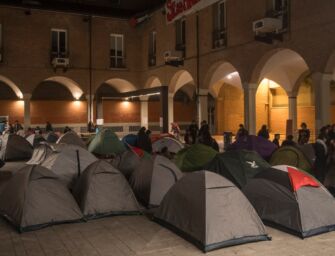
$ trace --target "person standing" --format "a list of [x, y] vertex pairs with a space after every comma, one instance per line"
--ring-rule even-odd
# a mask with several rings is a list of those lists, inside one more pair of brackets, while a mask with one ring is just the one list
[[171, 132], [175, 137], [178, 141], [180, 138], [180, 129], [178, 124], [174, 122], [172, 123], [171, 124]]
[[15, 120], [14, 127], [13, 125], [14, 133], [17, 133], [18, 131], [23, 129], [22, 125], [17, 121], [19, 120]]
[[270, 136], [269, 137], [269, 132], [266, 125], [262, 125], [261, 129], [258, 131], [258, 136], [261, 137], [262, 137], [268, 140]]
[[326, 144], [327, 139], [325, 135], [324, 134], [320, 134], [314, 145], [316, 159], [315, 160], [314, 166], [316, 175], [316, 178], [322, 183], [323, 183], [326, 175], [327, 159], [328, 153], [328, 148]]
[[236, 134], [235, 139], [236, 140], [237, 140], [242, 137], [247, 136], [248, 136], [248, 129], [247, 131], [242, 123], [241, 125], [240, 123], [239, 128]]
[[53, 130], [53, 128], [50, 122], [48, 121], [47, 120], [45, 130], [48, 134], [48, 132], [52, 132]]
[[280, 138], [280, 134], [275, 134], [275, 136], [272, 142], [278, 147], [280, 147], [280, 143], [279, 142]]
[[298, 144], [303, 145], [303, 144], [307, 144], [310, 138], [310, 131], [307, 127], [306, 123], [303, 122], [301, 125], [301, 129], [299, 129], [298, 134], [299, 134], [298, 139]]
[[196, 142], [197, 137], [199, 130], [198, 125], [197, 125], [195, 120], [192, 120], [192, 122], [189, 126], [188, 128], [189, 134], [191, 138], [192, 139], [191, 144], [195, 144]]

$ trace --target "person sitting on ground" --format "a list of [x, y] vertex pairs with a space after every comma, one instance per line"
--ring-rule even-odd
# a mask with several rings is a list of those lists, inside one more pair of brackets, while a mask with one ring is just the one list
[[307, 129], [307, 124], [303, 122], [302, 124], [301, 122], [301, 129], [299, 129], [298, 134], [299, 132], [298, 138], [298, 142], [300, 145], [307, 144], [310, 138], [310, 131], [311, 130]]
[[269, 132], [266, 125], [264, 124], [258, 132], [258, 136], [261, 137], [262, 137], [268, 140], [270, 136], [269, 137]]
[[283, 141], [281, 146], [283, 147], [284, 146], [296, 146], [298, 145], [294, 142], [293, 138], [294, 139], [293, 135], [287, 135], [286, 140]]
[[240, 123], [239, 128], [236, 134], [235, 139], [236, 140], [237, 140], [242, 137], [247, 136], [248, 136], [248, 132], [245, 128], [243, 124], [241, 124]]
[[316, 178], [322, 183], [323, 183], [326, 176], [327, 157], [328, 155], [328, 148], [326, 144], [327, 139], [325, 135], [324, 134], [320, 134], [314, 145], [315, 154], [316, 158], [315, 160], [314, 167], [316, 175]]
[[272, 142], [278, 147], [280, 147], [280, 143], [279, 142], [280, 138], [280, 134], [275, 134], [274, 138]]
[[48, 132], [52, 132], [53, 130], [53, 128], [50, 122], [48, 121], [47, 120], [45, 130], [48, 134]]

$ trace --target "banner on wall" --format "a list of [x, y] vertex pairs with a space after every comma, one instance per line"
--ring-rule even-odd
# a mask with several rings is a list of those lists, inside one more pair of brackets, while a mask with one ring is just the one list
[[167, 23], [171, 23], [178, 19], [182, 17], [198, 11], [219, 1], [217, 0], [167, 0], [165, 5], [166, 17]]

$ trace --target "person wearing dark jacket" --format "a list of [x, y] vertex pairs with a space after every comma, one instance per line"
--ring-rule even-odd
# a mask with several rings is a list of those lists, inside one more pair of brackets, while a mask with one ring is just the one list
[[320, 134], [314, 145], [315, 154], [316, 158], [315, 160], [314, 167], [316, 175], [316, 178], [322, 183], [323, 183], [326, 175], [327, 157], [328, 155], [328, 148], [326, 144], [327, 139], [324, 134]]
[[203, 133], [204, 133], [208, 131], [209, 133], [209, 126], [206, 120], [204, 120], [201, 122], [201, 126], [198, 133], [198, 138], [200, 139], [202, 137]]
[[301, 129], [299, 129], [298, 134], [299, 132], [298, 141], [298, 142], [300, 145], [307, 144], [310, 138], [310, 131], [307, 127], [306, 123], [303, 122], [301, 125]]
[[268, 140], [270, 136], [269, 137], [269, 132], [266, 125], [262, 125], [261, 129], [258, 131], [258, 136], [261, 137], [262, 137]]
[[151, 132], [150, 130], [147, 134], [145, 126], [144, 128], [143, 126], [139, 131], [138, 133], [137, 144], [138, 147], [149, 153], [152, 153], [152, 146], [151, 141], [149, 136]]
[[53, 130], [53, 128], [50, 122], [48, 121], [47, 120], [45, 130], [48, 134], [48, 132], [52, 132]]
[[199, 143], [206, 145], [213, 148], [215, 150], [219, 152], [219, 147], [216, 141], [211, 136], [210, 132], [207, 130], [202, 133], [201, 137], [199, 137]]
[[279, 142], [280, 138], [280, 134], [275, 134], [275, 136], [272, 142], [278, 147], [280, 147], [280, 143]]
[[196, 142], [197, 137], [198, 133], [199, 130], [198, 125], [197, 125], [195, 120], [192, 120], [192, 122], [189, 126], [188, 129], [190, 137], [193, 140], [188, 142], [191, 142], [193, 144], [197, 143]]
[[297, 146], [296, 142], [293, 141], [293, 135], [287, 135], [286, 140], [283, 141], [281, 146], [283, 147], [284, 146]]

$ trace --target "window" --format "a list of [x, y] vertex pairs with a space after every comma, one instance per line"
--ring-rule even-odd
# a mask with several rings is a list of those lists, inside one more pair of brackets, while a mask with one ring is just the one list
[[176, 50], [181, 51], [183, 51], [183, 57], [185, 57], [186, 43], [186, 23], [185, 19], [179, 19], [181, 20], [177, 20], [175, 26], [176, 24]]
[[156, 31], [152, 31], [149, 36], [149, 66], [155, 66], [156, 64], [156, 35], [157, 35]]
[[61, 29], [52, 29], [51, 32], [51, 55], [52, 59], [57, 57], [58, 58], [64, 58], [68, 57], [68, 48], [67, 44], [68, 44], [67, 34], [67, 30]]
[[289, 0], [267, 0], [270, 1], [270, 6], [267, 16], [275, 18], [279, 18], [282, 19], [283, 23], [283, 29], [287, 29], [289, 24]]
[[125, 68], [125, 64], [124, 47], [124, 36], [121, 34], [111, 34], [111, 40], [110, 59], [110, 67], [113, 68]]
[[225, 1], [221, 1], [214, 5], [214, 16], [213, 14], [214, 19], [214, 23], [213, 28], [214, 26], [213, 35], [213, 48], [216, 48], [221, 47], [226, 45], [226, 5]]

